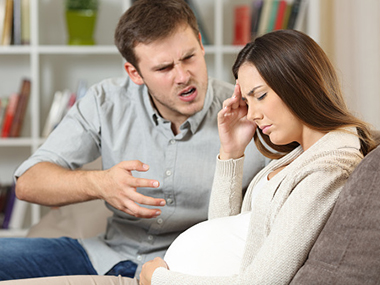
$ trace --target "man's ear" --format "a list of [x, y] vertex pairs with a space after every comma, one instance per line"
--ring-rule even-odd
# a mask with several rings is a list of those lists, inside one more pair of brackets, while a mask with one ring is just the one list
[[131, 79], [135, 84], [140, 85], [144, 84], [143, 78], [140, 75], [138, 71], [133, 65], [128, 62], [127, 61], [124, 65], [124, 67], [126, 71]]
[[203, 55], [205, 55], [205, 51], [202, 41], [202, 37], [200, 32], [198, 35], [198, 39], [200, 44]]

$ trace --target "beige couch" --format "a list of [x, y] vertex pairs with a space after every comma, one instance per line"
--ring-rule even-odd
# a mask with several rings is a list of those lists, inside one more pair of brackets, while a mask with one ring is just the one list
[[39, 223], [31, 227], [27, 235], [29, 237], [55, 237], [66, 236], [74, 238], [83, 238], [95, 236], [105, 232], [108, 217], [111, 216], [112, 212], [106, 208], [104, 201], [98, 200], [92, 201], [56, 208], [52, 208], [47, 214], [43, 216]]

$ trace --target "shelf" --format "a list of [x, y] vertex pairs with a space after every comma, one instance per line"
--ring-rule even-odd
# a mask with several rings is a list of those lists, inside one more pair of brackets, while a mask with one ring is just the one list
[[[20, 79], [25, 76], [30, 78], [32, 82], [32, 91], [30, 96], [28, 109], [24, 123], [26, 128], [19, 138], [0, 138], [0, 183], [12, 182], [14, 170], [38, 148], [45, 140], [41, 135], [52, 101], [55, 91], [67, 88], [75, 90], [79, 79], [85, 79], [89, 86], [106, 78], [121, 76], [127, 76], [123, 67], [124, 60], [113, 43], [113, 33], [119, 17], [126, 8], [131, 5], [131, 0], [101, 0], [103, 5], [98, 17], [97, 30], [95, 36], [97, 44], [92, 46], [73, 46], [67, 45], [63, 2], [50, 0], [46, 1], [31, 0], [31, 12], [30, 16], [31, 32], [31, 45], [17, 46], [0, 46], [0, 74], [4, 80], [0, 87], [0, 95], [4, 96], [17, 91]], [[200, 15], [205, 21], [206, 31], [210, 38], [211, 45], [205, 45], [207, 67], [210, 76], [227, 82], [234, 83], [231, 69], [237, 53], [244, 47], [232, 45], [233, 40], [233, 7], [239, 3], [249, 4], [252, 0], [195, 0], [196, 5], [203, 9], [199, 9]], [[308, 12], [307, 31], [318, 39], [319, 31], [319, 0], [309, 0], [310, 6]], [[0, 230], [0, 236], [25, 236], [27, 229], [17, 230]], [[38, 222], [40, 215], [40, 205], [31, 205], [31, 224]]]
[[[0, 55], [3, 54], [9, 55], [10, 54], [23, 54], [27, 55], [32, 53], [43, 54], [64, 54], [62, 55], [71, 54], [113, 54], [120, 55], [116, 47], [112, 45], [105, 45], [83, 46], [56, 45], [55, 45], [44, 45], [40, 46], [0, 46]], [[235, 54], [241, 50], [244, 46], [226, 45], [222, 46], [214, 45], [206, 45], [204, 46], [206, 53], [213, 54], [220, 52], [227, 54]]]
[[33, 142], [33, 139], [31, 138], [1, 138], [0, 141], [0, 147], [7, 147], [12, 146], [10, 147], [19, 146], [31, 146]]
[[0, 237], [25, 237], [28, 231], [28, 229], [0, 229]]
[[0, 55], [5, 54], [23, 54], [27, 55], [31, 53], [32, 49], [31, 50], [31, 46], [26, 46], [26, 45], [24, 46], [0, 46]]
[[99, 45], [91, 46], [76, 46], [58, 45], [48, 46], [50, 45], [46, 45], [42, 46], [39, 46], [36, 50], [38, 53], [43, 54], [64, 54], [62, 55], [69, 54], [117, 54], [118, 56], [119, 52], [115, 46], [108, 45], [104, 45], [100, 46]]
[[37, 140], [33, 138], [0, 138], [0, 147], [29, 147], [36, 144], [36, 145], [40, 145], [46, 140], [43, 138], [38, 138]]

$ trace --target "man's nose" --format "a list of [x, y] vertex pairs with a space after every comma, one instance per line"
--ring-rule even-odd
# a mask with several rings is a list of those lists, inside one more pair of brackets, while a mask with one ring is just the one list
[[188, 83], [190, 76], [190, 74], [187, 68], [183, 64], [179, 63], [180, 64], [176, 64], [175, 68], [176, 72], [176, 83], [180, 84], [184, 84]]

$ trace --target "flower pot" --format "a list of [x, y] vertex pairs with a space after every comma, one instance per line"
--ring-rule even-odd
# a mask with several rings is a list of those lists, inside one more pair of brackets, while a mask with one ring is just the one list
[[93, 38], [94, 33], [97, 15], [97, 10], [66, 10], [66, 20], [68, 35], [68, 45], [95, 45], [94, 36]]

